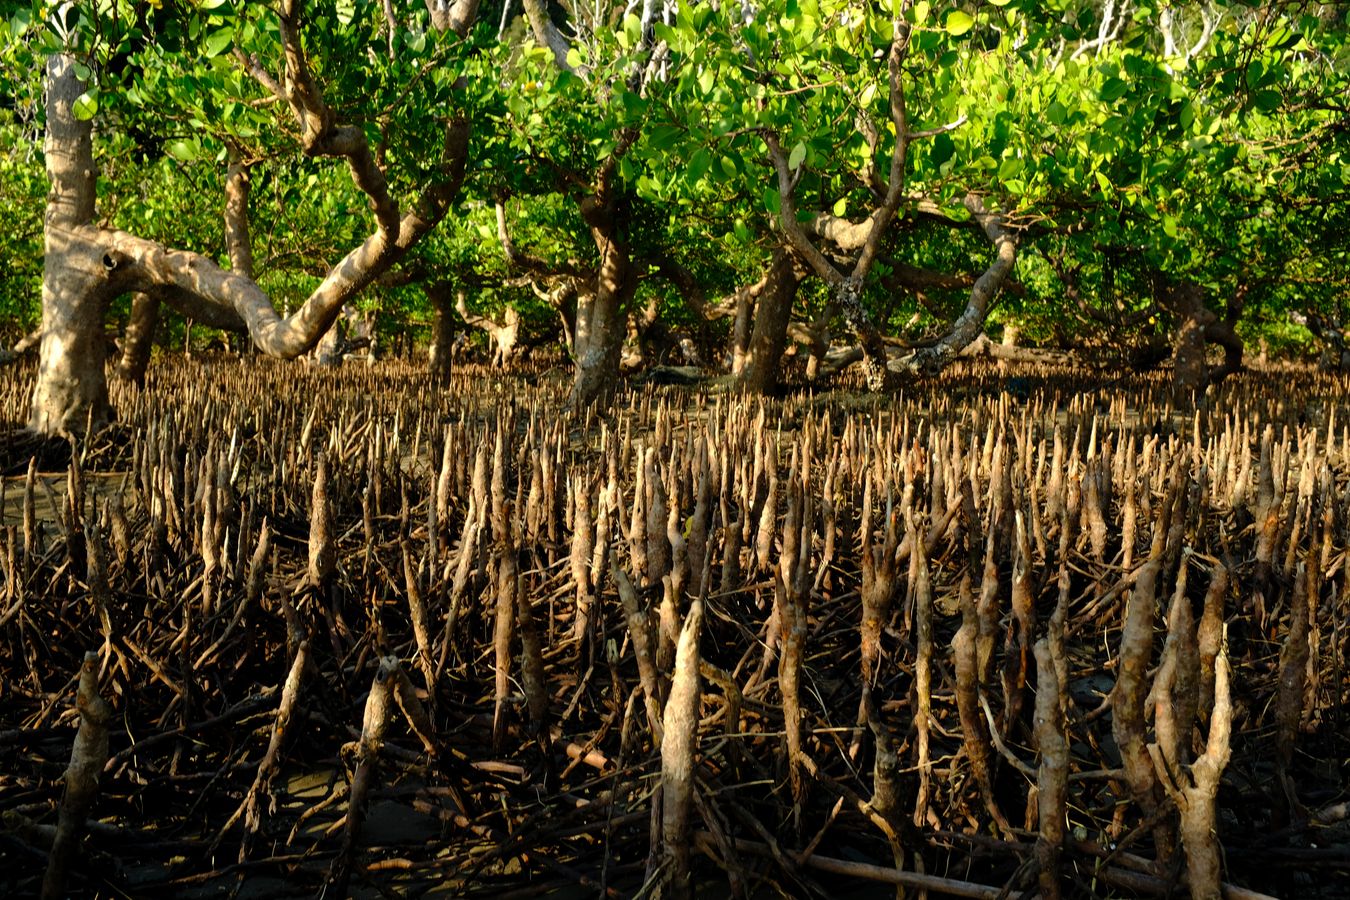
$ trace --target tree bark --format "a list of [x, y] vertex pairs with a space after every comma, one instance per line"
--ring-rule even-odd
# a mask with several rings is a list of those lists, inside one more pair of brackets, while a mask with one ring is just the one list
[[[1196, 397], [1203, 395], [1211, 380], [1206, 357], [1207, 331], [1214, 329], [1216, 339], [1226, 344], [1236, 344], [1237, 358], [1236, 365], [1240, 366], [1241, 344], [1229, 323], [1220, 323], [1216, 314], [1205, 306], [1204, 288], [1189, 279], [1175, 283], [1166, 280], [1166, 276], [1158, 274], [1155, 281], [1158, 300], [1178, 318], [1178, 326], [1173, 338], [1173, 375], [1172, 392], [1174, 402], [1180, 406], [1189, 406]], [[1224, 324], [1228, 324], [1227, 334], [1222, 333]], [[1234, 362], [1230, 354], [1228, 363]]]
[[95, 183], [91, 123], [77, 120], [71, 106], [85, 89], [76, 72], [74, 57], [58, 53], [47, 60], [47, 137], [44, 150], [50, 185], [44, 231], [43, 332], [39, 354], [39, 375], [31, 406], [30, 427], [44, 433], [98, 429], [113, 417], [103, 368], [106, 354], [103, 323], [108, 305], [115, 293], [107, 287], [114, 272], [97, 255], [81, 252], [82, 239], [95, 215]]
[[755, 308], [754, 325], [750, 337], [744, 365], [738, 375], [741, 390], [750, 394], [767, 394], [776, 386], [785, 345], [792, 306], [800, 283], [793, 254], [785, 248], [780, 248], [773, 257]]
[[912, 374], [935, 374], [952, 362], [965, 348], [982, 335], [989, 307], [1011, 273], [1016, 262], [1017, 239], [1002, 215], [988, 210], [980, 197], [972, 194], [965, 197], [965, 205], [995, 247], [995, 257], [988, 269], [977, 278], [971, 289], [966, 308], [943, 337], [933, 345], [920, 349], [891, 365]]
[[571, 399], [572, 407], [579, 412], [594, 403], [607, 404], [617, 391], [619, 363], [626, 326], [623, 308], [636, 290], [637, 282], [626, 243], [620, 237], [613, 196], [606, 186], [581, 202], [583, 218], [587, 221], [600, 256], [595, 293], [578, 298], [574, 347], [576, 370]]
[[441, 384], [448, 384], [451, 372], [454, 336], [453, 323], [451, 314], [453, 307], [450, 296], [450, 285], [445, 282], [436, 282], [426, 286], [426, 293], [433, 306], [434, 314], [432, 337], [428, 357], [428, 370], [434, 381]]
[[143, 387], [151, 354], [155, 332], [159, 321], [160, 301], [153, 293], [139, 292], [133, 296], [131, 312], [124, 335], [117, 370], [118, 378]]

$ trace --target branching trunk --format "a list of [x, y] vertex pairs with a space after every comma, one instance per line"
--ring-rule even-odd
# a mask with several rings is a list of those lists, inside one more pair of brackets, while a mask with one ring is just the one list
[[103, 369], [106, 350], [102, 327], [107, 305], [116, 294], [106, 286], [112, 273], [103, 258], [79, 250], [96, 212], [91, 123], [76, 120], [71, 107], [84, 90], [73, 57], [61, 53], [47, 59], [47, 137], [44, 149], [50, 185], [45, 226], [42, 338], [40, 348], [40, 375], [32, 403], [30, 426], [41, 433], [76, 431], [105, 424], [112, 416]]
[[57, 53], [48, 59], [46, 161], [51, 184], [46, 218], [41, 366], [31, 408], [30, 427], [39, 432], [54, 433], [100, 426], [112, 417], [103, 365], [106, 351], [102, 325], [110, 300], [129, 291], [153, 292], [189, 318], [215, 327], [246, 328], [261, 351], [277, 357], [294, 358], [310, 350], [331, 326], [344, 304], [397, 261], [441, 220], [458, 190], [467, 153], [468, 124], [460, 120], [447, 127], [445, 154], [438, 179], [424, 190], [414, 210], [401, 214], [359, 126], [338, 126], [311, 75], [301, 45], [295, 3], [285, 3], [279, 17], [286, 58], [284, 83], [278, 83], [256, 60], [240, 57], [253, 75], [290, 106], [301, 129], [301, 144], [307, 155], [342, 157], [349, 163], [356, 185], [369, 197], [376, 221], [376, 231], [334, 267], [296, 313], [283, 319], [247, 271], [246, 178], [242, 169], [232, 168], [227, 204], [232, 263], [241, 271], [225, 271], [208, 258], [94, 224], [96, 170], [92, 150], [92, 122], [77, 120], [71, 106], [85, 89], [71, 56]]
[[486, 316], [473, 313], [467, 309], [465, 292], [461, 290], [456, 292], [455, 309], [466, 324], [484, 331], [491, 337], [495, 345], [493, 360], [493, 366], [503, 366], [515, 356], [519, 339], [521, 322], [519, 314], [514, 307], [508, 305], [504, 311], [501, 323]]

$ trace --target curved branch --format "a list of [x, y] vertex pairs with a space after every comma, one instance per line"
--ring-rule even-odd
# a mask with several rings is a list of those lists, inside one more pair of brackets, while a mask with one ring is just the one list
[[974, 283], [966, 307], [945, 336], [932, 346], [923, 348], [889, 365], [892, 370], [916, 374], [940, 371], [981, 334], [990, 304], [1011, 273], [1016, 261], [1017, 239], [1002, 215], [988, 210], [979, 196], [971, 194], [965, 198], [965, 206], [984, 230], [995, 247], [995, 257], [987, 270]]

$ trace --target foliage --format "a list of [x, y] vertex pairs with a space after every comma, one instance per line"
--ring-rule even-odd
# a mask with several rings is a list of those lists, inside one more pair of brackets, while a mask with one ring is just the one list
[[[1006, 294], [994, 320], [1022, 322], [1035, 337], [1076, 341], [1102, 325], [1066, 296], [1051, 261], [1076, 270], [1083, 301], [1103, 312], [1148, 310], [1151, 272], [1201, 283], [1218, 311], [1242, 291], [1246, 334], [1284, 329], [1288, 311], [1316, 309], [1338, 317], [1346, 260], [1341, 228], [1349, 186], [1346, 4], [1243, 4], [948, 3], [784, 0], [753, 9], [736, 4], [671, 3], [649, 25], [622, 5], [569, 10], [572, 40], [564, 66], [531, 39], [524, 20], [480, 23], [465, 39], [435, 31], [421, 5], [402, 5], [390, 24], [380, 2], [311, 4], [304, 25], [305, 47], [336, 116], [363, 129], [405, 205], [440, 161], [443, 122], [462, 115], [473, 123], [472, 152], [465, 202], [405, 266], [417, 278], [473, 283], [475, 302], [548, 314], [526, 285], [488, 287], [513, 278], [498, 243], [492, 205], [505, 197], [517, 246], [555, 268], [588, 264], [596, 252], [572, 202], [612, 157], [636, 259], [676, 258], [716, 297], [755, 280], [782, 237], [776, 218], [780, 196], [765, 137], [778, 134], [793, 173], [799, 215], [858, 220], [872, 211], [895, 144], [885, 54], [896, 33], [905, 36], [901, 84], [911, 142], [903, 170], [906, 199], [863, 296], [888, 331], [913, 339], [940, 329], [962, 306], [964, 291], [949, 288], [921, 297], [887, 286], [894, 263], [955, 275], [976, 275], [987, 265], [988, 245], [970, 223], [961, 198], [975, 192], [1011, 219], [1022, 235], [1016, 294]], [[77, 111], [97, 121], [102, 213], [109, 223], [225, 260], [219, 213], [224, 161], [232, 154], [254, 166], [251, 212], [260, 277], [280, 307], [303, 296], [315, 277], [369, 231], [364, 199], [339, 165], [298, 155], [295, 129], [249, 68], [275, 72], [280, 51], [276, 17], [267, 4], [106, 0], [76, 9], [33, 0], [6, 20], [0, 72], [11, 86], [0, 129], [20, 151], [0, 162], [5, 250], [14, 263], [0, 282], [0, 313], [7, 325], [35, 322], [40, 249], [40, 59], [60, 46], [79, 50], [91, 84]], [[361, 302], [413, 323], [431, 318], [422, 289], [383, 287]], [[673, 288], [649, 277], [642, 291], [658, 291], [667, 320], [678, 326], [691, 318]]]

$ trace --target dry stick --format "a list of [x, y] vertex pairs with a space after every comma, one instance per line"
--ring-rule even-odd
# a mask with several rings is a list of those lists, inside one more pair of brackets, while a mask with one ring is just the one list
[[1037, 686], [1034, 715], [1034, 735], [1041, 757], [1037, 778], [1037, 801], [1039, 817], [1039, 835], [1036, 846], [1036, 856], [1039, 867], [1039, 882], [1043, 899], [1056, 900], [1061, 896], [1059, 860], [1064, 842], [1069, 758], [1069, 748], [1064, 736], [1063, 705], [1064, 688], [1057, 673], [1059, 666], [1054, 657], [1054, 643], [1044, 636], [1035, 644], [1034, 652], [1036, 664]]
[[417, 696], [416, 688], [404, 669], [400, 666], [394, 669], [392, 676], [393, 682], [392, 689], [394, 698], [413, 732], [422, 745], [425, 753], [433, 759], [438, 758], [440, 754], [436, 739], [436, 729], [426, 707]]
[[[426, 605], [418, 582], [416, 569], [412, 561], [411, 549], [407, 540], [402, 540], [400, 544], [403, 571], [407, 590], [411, 623], [418, 652], [418, 664], [423, 674], [429, 703], [434, 707], [436, 700], [437, 675], [432, 656], [432, 650]], [[435, 553], [434, 538], [431, 544], [431, 554]]]
[[800, 678], [808, 627], [810, 510], [802, 508], [806, 505], [800, 483], [792, 478], [788, 512], [785, 520], [782, 553], [779, 566], [775, 570], [777, 618], [781, 632], [778, 677], [782, 703], [789, 775], [793, 798], [793, 823], [798, 830], [805, 800], [806, 784], [801, 771], [802, 743], [802, 713], [800, 691]]
[[550, 701], [540, 631], [528, 590], [517, 590], [516, 597], [518, 619], [517, 624], [521, 639], [521, 681], [529, 717], [529, 733], [541, 742], [546, 738]]
[[[805, 866], [836, 875], [856, 878], [931, 891], [951, 896], [971, 898], [978, 900], [998, 900], [1005, 895], [1001, 889], [958, 880], [817, 855], [812, 855], [803, 862]], [[768, 857], [772, 855], [772, 850], [767, 844], [740, 838], [733, 841], [736, 849], [742, 852]], [[714, 838], [704, 831], [695, 835], [695, 842], [707, 853], [714, 845]]]
[[237, 810], [218, 832], [211, 845], [212, 853], [241, 816], [245, 824], [246, 836], [240, 848], [239, 861], [243, 861], [247, 856], [249, 837], [256, 832], [261, 822], [259, 798], [269, 791], [272, 780], [280, 766], [280, 756], [300, 693], [301, 683], [309, 661], [309, 641], [305, 638], [298, 645], [293, 662], [286, 678], [267, 750], [259, 766], [253, 782]]
[[1024, 701], [1035, 614], [1031, 583], [1031, 563], [1029, 542], [1022, 513], [1018, 509], [1014, 516], [1014, 530], [1015, 552], [1011, 590], [1012, 615], [1005, 638], [1005, 665], [1003, 673], [1004, 702], [1003, 727], [1005, 739], [1011, 735], [1019, 720]]
[[329, 477], [327, 457], [326, 453], [320, 453], [313, 488], [310, 515], [310, 528], [308, 548], [308, 584], [318, 590], [326, 589], [336, 568], [337, 558], [336, 530], [328, 487]]
[[329, 872], [325, 887], [325, 895], [340, 897], [347, 896], [355, 850], [364, 818], [366, 802], [375, 775], [380, 750], [390, 715], [390, 704], [395, 670], [400, 666], [396, 657], [388, 656], [381, 659], [365, 704], [362, 731], [357, 746], [357, 766], [351, 780], [342, 847]]
[[80, 721], [65, 778], [64, 790], [60, 805], [57, 829], [42, 886], [42, 900], [58, 900], [65, 895], [64, 887], [67, 874], [74, 865], [87, 815], [98, 792], [100, 775], [108, 759], [108, 727], [112, 714], [111, 706], [98, 694], [97, 676], [100, 656], [94, 652], [86, 652], [80, 672], [76, 700]]
[[457, 635], [457, 628], [465, 594], [479, 556], [479, 538], [481, 531], [482, 508], [477, 506], [471, 496], [467, 515], [463, 526], [450, 597], [449, 606], [436, 668], [437, 681], [444, 670]]
[[570, 569], [575, 586], [576, 610], [571, 640], [582, 644], [590, 633], [593, 598], [591, 578], [591, 566], [595, 535], [593, 531], [590, 499], [583, 476], [578, 475], [570, 481], [574, 507], [573, 532], [570, 550]]
[[[865, 515], [863, 522], [864, 545], [861, 554], [863, 614], [860, 627], [861, 659], [864, 698], [869, 696], [877, 675], [881, 633], [889, 617], [897, 571], [897, 533], [892, 519], [888, 518], [883, 543], [879, 546], [873, 546], [870, 539], [871, 523]], [[865, 500], [870, 506], [871, 475], [868, 475]], [[864, 721], [864, 709], [859, 709], [859, 722]]]
[[[495, 616], [493, 635], [494, 659], [494, 710], [492, 739], [494, 752], [500, 752], [507, 733], [507, 711], [510, 687], [511, 651], [514, 627], [517, 616], [517, 597], [521, 588], [516, 553], [508, 532], [500, 532], [497, 550], [497, 582]], [[510, 528], [509, 521], [504, 528]]]
[[695, 753], [697, 744], [701, 693], [699, 670], [699, 641], [702, 629], [703, 604], [701, 599], [695, 599], [680, 632], [670, 693], [665, 706], [663, 722], [664, 739], [661, 744], [662, 776], [662, 837], [665, 856], [669, 863], [665, 870], [670, 881], [671, 895], [677, 898], [691, 897], [689, 862], [689, 814], [693, 802]]
[[1193, 900], [1218, 900], [1224, 893], [1221, 881], [1221, 850], [1216, 834], [1217, 819], [1215, 800], [1220, 780], [1231, 754], [1230, 741], [1232, 712], [1229, 687], [1229, 668], [1226, 654], [1221, 651], [1215, 663], [1214, 700], [1205, 752], [1190, 768], [1188, 777], [1177, 768], [1168, 766], [1161, 751], [1154, 752], [1153, 761], [1159, 778], [1178, 807], [1181, 817], [1181, 835], [1187, 863], [1188, 883]]
[[929, 793], [931, 774], [929, 739], [931, 711], [931, 677], [933, 598], [927, 555], [924, 549], [924, 531], [920, 525], [914, 533], [915, 537], [913, 559], [915, 563], [914, 595], [916, 655], [914, 688], [915, 692], [915, 721], [917, 732], [917, 762], [919, 781], [913, 820], [916, 826], [921, 827], [929, 817]]
[[194, 667], [199, 670], [214, 658], [237, 627], [248, 608], [257, 604], [261, 597], [265, 578], [265, 567], [271, 548], [272, 533], [268, 522], [265, 518], [259, 533], [257, 546], [251, 558], [245, 585], [245, 591], [230, 622], [217, 640], [199, 656]]
[[1199, 702], [1198, 711], [1203, 718], [1209, 719], [1214, 702], [1216, 658], [1222, 646], [1224, 603], [1230, 579], [1229, 569], [1220, 561], [1212, 571], [1197, 632], [1197, 640], [1200, 669]]
[[[1140, 572], [1129, 606], [1121, 638], [1117, 680], [1112, 694], [1113, 702], [1112, 732], [1120, 751], [1126, 781], [1133, 797], [1148, 817], [1158, 808], [1157, 783], [1147, 749], [1144, 706], [1147, 693], [1146, 679], [1152, 650], [1156, 599], [1156, 582], [1162, 559], [1162, 523], [1158, 523], [1153, 555]], [[1168, 854], [1170, 848], [1160, 841], [1157, 850], [1160, 860]]]
[[1276, 768], [1286, 803], [1286, 812], [1292, 820], [1301, 810], [1294, 784], [1289, 771], [1293, 761], [1296, 740], [1302, 718], [1309, 652], [1309, 630], [1308, 599], [1310, 582], [1315, 573], [1312, 567], [1300, 561], [1295, 575], [1288, 630], [1280, 655], [1278, 684], [1274, 714], [1276, 726]]

